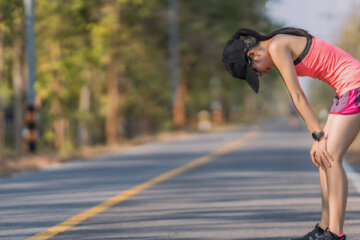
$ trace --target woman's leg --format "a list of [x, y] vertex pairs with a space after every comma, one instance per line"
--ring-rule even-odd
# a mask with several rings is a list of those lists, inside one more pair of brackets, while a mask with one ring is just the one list
[[336, 234], [342, 234], [343, 229], [346, 207], [348, 192], [348, 188], [347, 177], [342, 165], [342, 159], [347, 150], [359, 132], [360, 128], [360, 113], [347, 115], [334, 115], [331, 120], [331, 127], [329, 127], [328, 131], [327, 150], [334, 159], [334, 162], [330, 168], [327, 167], [325, 171], [326, 175], [326, 182], [328, 187], [329, 221], [329, 230]]
[[[325, 171], [321, 168], [319, 168], [320, 184], [321, 189], [322, 205], [321, 218], [321, 222], [320, 227], [323, 229], [329, 227], [329, 214], [328, 195], [328, 189]], [[331, 124], [333, 119], [335, 115], [329, 113], [326, 123], [324, 127], [324, 131], [326, 135], [327, 135], [330, 128], [331, 128]]]
[[322, 201], [321, 222], [320, 227], [323, 229], [327, 229], [325, 228], [329, 227], [329, 214], [328, 195], [328, 189], [326, 180], [326, 176], [325, 171], [320, 168], [319, 169], [320, 181], [321, 191]]

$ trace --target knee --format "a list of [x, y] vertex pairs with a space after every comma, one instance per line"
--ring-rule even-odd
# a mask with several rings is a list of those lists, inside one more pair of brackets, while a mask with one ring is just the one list
[[327, 150], [328, 152], [334, 160], [334, 161], [339, 162], [341, 162], [343, 157], [344, 157], [344, 152], [337, 146], [332, 144], [328, 144], [330, 145], [327, 145]]
[[334, 163], [342, 163], [342, 161], [344, 153], [343, 153], [336, 148], [334, 147], [328, 147], [327, 152], [328, 150], [328, 152], [334, 160]]

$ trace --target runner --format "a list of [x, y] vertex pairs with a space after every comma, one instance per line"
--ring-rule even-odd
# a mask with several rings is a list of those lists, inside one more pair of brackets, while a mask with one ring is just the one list
[[[228, 72], [234, 77], [245, 80], [257, 94], [259, 87], [258, 77], [264, 74], [273, 67], [277, 69], [284, 81], [298, 112], [305, 122], [314, 140], [310, 153], [312, 161], [319, 169], [322, 202], [321, 221], [314, 229], [304, 236], [292, 240], [309, 240], [313, 239], [328, 240], [346, 240], [343, 230], [348, 192], [347, 176], [342, 165], [342, 159], [348, 148], [356, 137], [360, 129], [360, 62], [342, 50], [313, 36], [303, 29], [293, 28], [283, 28], [268, 34], [262, 34], [250, 29], [241, 28], [227, 43], [223, 52], [223, 61]], [[325, 82], [334, 88], [336, 95], [325, 125], [323, 129], [301, 88], [297, 76], [309, 76]]]

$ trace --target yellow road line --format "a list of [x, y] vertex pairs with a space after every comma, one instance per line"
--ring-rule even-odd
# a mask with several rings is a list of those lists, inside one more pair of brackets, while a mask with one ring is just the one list
[[52, 227], [29, 238], [26, 240], [46, 240], [62, 232], [66, 231], [72, 227], [106, 210], [112, 206], [126, 200], [142, 191], [147, 189], [159, 183], [171, 178], [184, 172], [190, 169], [197, 167], [206, 163], [212, 160], [217, 156], [224, 154], [240, 146], [248, 140], [257, 137], [260, 131], [253, 131], [248, 133], [242, 137], [220, 148], [215, 152], [205, 156], [201, 157], [190, 162], [184, 165], [164, 173], [150, 180], [135, 186], [132, 188], [110, 198], [100, 204], [71, 217], [57, 225]]

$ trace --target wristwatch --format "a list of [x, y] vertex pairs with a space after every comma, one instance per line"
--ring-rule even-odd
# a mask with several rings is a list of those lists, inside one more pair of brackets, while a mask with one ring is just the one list
[[313, 131], [312, 136], [315, 141], [320, 141], [323, 136], [324, 136], [324, 132], [322, 131], [320, 132], [314, 132]]

